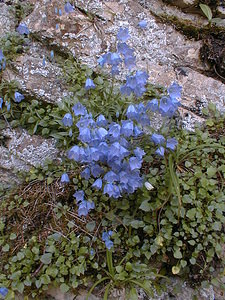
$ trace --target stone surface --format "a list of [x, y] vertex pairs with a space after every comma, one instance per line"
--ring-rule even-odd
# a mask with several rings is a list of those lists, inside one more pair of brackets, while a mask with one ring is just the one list
[[[8, 80], [14, 80], [18, 81], [22, 90], [28, 95], [49, 103], [56, 103], [61, 102], [63, 98], [69, 94], [63, 81], [62, 72], [61, 68], [54, 62], [55, 58], [51, 59], [50, 53], [51, 51], [39, 43], [35, 42], [32, 42], [28, 50], [22, 55], [18, 56], [12, 64], [3, 74], [3, 79]], [[45, 59], [45, 66], [43, 63], [43, 59]]]
[[4, 145], [0, 145], [0, 176], [3, 182], [6, 186], [14, 183], [18, 183], [19, 179], [13, 174], [19, 171], [28, 171], [32, 166], [43, 165], [43, 164], [47, 158], [52, 159], [56, 159], [59, 153], [55, 146], [55, 139], [45, 139], [39, 136], [30, 136], [25, 130], [19, 129], [14, 130], [14, 129], [7, 128], [0, 133], [4, 136], [5, 141]]
[[3, 36], [8, 33], [14, 30], [15, 28], [15, 18], [13, 12], [9, 10], [9, 8], [6, 4], [2, 3], [0, 3], [0, 37]]

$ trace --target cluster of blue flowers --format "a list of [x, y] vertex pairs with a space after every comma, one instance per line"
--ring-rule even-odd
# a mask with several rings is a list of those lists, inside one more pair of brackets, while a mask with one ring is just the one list
[[113, 246], [113, 243], [110, 239], [111, 235], [112, 237], [113, 231], [109, 230], [111, 231], [105, 232], [103, 232], [102, 235], [102, 239], [105, 243], [106, 248], [110, 250]]
[[[130, 70], [135, 67], [135, 63], [136, 59], [134, 55], [134, 50], [129, 47], [126, 43], [126, 42], [130, 37], [129, 32], [127, 28], [120, 28], [120, 29], [117, 35], [117, 41], [118, 39], [117, 48], [117, 52], [109, 52], [100, 57], [98, 60], [99, 65], [102, 67], [106, 64], [107, 64], [111, 66], [111, 75], [115, 75], [119, 74], [119, 65], [123, 62], [126, 67]], [[123, 61], [121, 57], [121, 56], [123, 56]]]
[[79, 120], [76, 124], [79, 130], [79, 134], [78, 139], [83, 143], [84, 147], [76, 145], [71, 148], [68, 153], [68, 158], [76, 161], [86, 166], [81, 174], [81, 176], [87, 180], [92, 176], [96, 179], [92, 186], [99, 190], [103, 189], [103, 193], [109, 195], [109, 197], [118, 198], [124, 193], [132, 193], [138, 188], [142, 186], [142, 179], [140, 175], [140, 170], [142, 163], [142, 159], [145, 153], [139, 147], [133, 148], [128, 139], [139, 136], [142, 132], [134, 123], [132, 120], [122, 120], [120, 124], [115, 122], [109, 123], [102, 114], [95, 121], [92, 116], [86, 109], [81, 103], [77, 103], [73, 108], [74, 116], [80, 116]]

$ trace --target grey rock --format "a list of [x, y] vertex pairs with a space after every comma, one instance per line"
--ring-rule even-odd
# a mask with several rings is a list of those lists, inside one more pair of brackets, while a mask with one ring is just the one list
[[18, 129], [14, 130], [14, 129], [7, 128], [0, 133], [5, 137], [6, 142], [5, 145], [0, 146], [0, 176], [3, 180], [4, 184], [10, 186], [11, 184], [20, 182], [20, 179], [15, 176], [18, 171], [23, 171], [27, 172], [33, 166], [43, 165], [47, 158], [51, 159], [55, 159], [59, 157], [59, 153], [55, 145], [55, 139], [45, 139], [39, 136], [31, 136], [24, 130]]
[[[3, 79], [8, 80], [17, 80], [24, 91], [24, 93], [41, 100], [45, 102], [54, 103], [61, 102], [64, 97], [68, 96], [69, 92], [67, 91], [66, 86], [63, 80], [62, 71], [60, 67], [54, 62], [54, 57], [52, 60], [50, 57], [50, 51], [44, 47], [40, 43], [32, 42], [29, 48], [29, 50], [22, 55], [18, 56], [12, 63], [11, 67], [7, 68], [3, 74]], [[43, 63], [43, 59], [45, 59], [45, 66]]]
[[181, 8], [185, 8], [196, 5], [197, 3], [198, 5], [198, 0], [167, 0], [164, 2], [170, 3], [168, 4], [174, 5]]
[[11, 7], [3, 3], [0, 3], [0, 37], [1, 37], [10, 32], [14, 30], [15, 28], [15, 20], [14, 15], [12, 9], [10, 12], [9, 7]]

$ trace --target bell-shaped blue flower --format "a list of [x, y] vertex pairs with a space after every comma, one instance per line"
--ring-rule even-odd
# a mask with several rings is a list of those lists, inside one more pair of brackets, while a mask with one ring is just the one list
[[159, 107], [159, 103], [157, 99], [152, 99], [154, 100], [151, 100], [147, 102], [146, 109], [148, 109], [152, 111], [153, 112], [154, 112], [158, 111]]
[[110, 171], [106, 173], [103, 179], [108, 183], [112, 183], [119, 180], [119, 178], [117, 174], [112, 171]]
[[80, 147], [76, 145], [72, 147], [68, 152], [68, 158], [71, 159], [75, 160], [76, 161], [80, 161], [81, 157], [80, 152]]
[[162, 135], [158, 134], [152, 134], [151, 139], [154, 143], [158, 145], [159, 144], [160, 145], [164, 144], [166, 140], [165, 139]]
[[141, 20], [138, 24], [139, 27], [143, 29], [146, 29], [147, 25], [147, 21], [145, 20]]
[[75, 116], [85, 115], [87, 114], [87, 110], [86, 110], [85, 106], [84, 106], [79, 102], [75, 104], [72, 108], [73, 111]]
[[123, 121], [125, 120], [122, 121], [121, 134], [122, 134], [127, 137], [129, 137], [133, 135], [134, 125], [133, 127], [133, 122], [129, 120], [127, 120]]
[[177, 145], [178, 145], [178, 141], [174, 138], [169, 138], [168, 140], [167, 138], [166, 147], [167, 148], [173, 151], [175, 150]]
[[19, 25], [16, 29], [17, 32], [22, 35], [24, 34], [28, 35], [29, 34], [29, 30], [26, 24], [23, 23], [19, 24]]
[[73, 123], [73, 118], [71, 114], [70, 113], [66, 113], [63, 118], [62, 121], [63, 125], [69, 127], [71, 127]]
[[73, 194], [73, 197], [75, 197], [77, 201], [77, 202], [85, 200], [84, 199], [84, 191], [82, 190], [80, 190], [76, 192]]
[[162, 157], [163, 157], [165, 152], [165, 148], [161, 146], [155, 151], [156, 154]]
[[0, 109], [2, 109], [3, 103], [3, 98], [0, 98]]
[[93, 187], [99, 190], [102, 188], [102, 178], [101, 180], [100, 178], [96, 180], [92, 185], [92, 187]]
[[15, 92], [14, 97], [15, 98], [14, 101], [18, 103], [22, 101], [23, 99], [24, 101], [24, 96], [20, 93], [19, 92]]
[[85, 179], [85, 180], [89, 180], [90, 176], [90, 169], [89, 168], [85, 168], [81, 173], [81, 177]]
[[96, 122], [97, 126], [105, 126], [109, 123], [108, 122], [105, 118], [104, 115], [100, 114], [97, 119]]
[[63, 183], [69, 183], [70, 181], [69, 177], [67, 173], [63, 173], [65, 174], [62, 174], [60, 182]]
[[94, 89], [96, 87], [92, 79], [88, 78], [87, 77], [85, 84], [85, 89], [87, 90]]
[[5, 287], [0, 287], [0, 295], [3, 297], [7, 296], [8, 292], [8, 289]]
[[179, 98], [181, 97], [182, 87], [176, 83], [174, 81], [168, 88], [168, 92], [170, 97], [173, 98]]
[[97, 164], [93, 164], [91, 167], [91, 173], [94, 178], [96, 178], [100, 176], [100, 175], [104, 173], [104, 170]]
[[142, 159], [135, 157], [130, 157], [129, 162], [130, 167], [131, 171], [135, 170], [136, 169], [140, 169], [142, 165]]
[[91, 140], [91, 132], [89, 128], [80, 128], [79, 132], [80, 131], [78, 138], [79, 139], [83, 142], [85, 143], [89, 143]]
[[120, 28], [118, 33], [117, 34], [117, 39], [122, 42], [126, 42], [130, 37], [128, 28]]
[[68, 2], [67, 2], [64, 7], [64, 9], [66, 13], [70, 13], [74, 11], [74, 7]]

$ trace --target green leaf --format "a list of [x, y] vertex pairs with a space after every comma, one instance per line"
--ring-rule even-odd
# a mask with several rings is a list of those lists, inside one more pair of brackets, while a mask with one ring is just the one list
[[50, 264], [51, 262], [52, 257], [52, 253], [45, 253], [47, 254], [43, 254], [40, 259], [43, 264]]
[[92, 221], [86, 224], [87, 231], [88, 230], [90, 232], [91, 232], [95, 229], [96, 223], [95, 221]]
[[6, 243], [6, 245], [2, 247], [2, 251], [4, 252], [8, 252], [10, 248], [8, 243], [7, 245]]
[[190, 260], [190, 263], [193, 265], [197, 264], [196, 263], [196, 259], [192, 257]]
[[190, 219], [194, 219], [196, 215], [196, 208], [191, 208], [193, 209], [188, 210], [186, 214], [186, 216]]
[[212, 167], [208, 167], [210, 168], [207, 168], [207, 173], [209, 177], [213, 177], [216, 173], [217, 172], [217, 168]]
[[63, 283], [60, 285], [60, 289], [62, 293], [67, 293], [68, 292], [70, 288], [67, 284]]
[[179, 249], [175, 251], [174, 254], [173, 254], [176, 259], [181, 259], [183, 257], [181, 251]]
[[212, 19], [212, 12], [209, 6], [205, 4], [201, 4], [199, 5], [201, 9], [205, 15], [208, 19], [210, 22]]
[[47, 180], [47, 184], [50, 185], [53, 181], [54, 179], [52, 177], [48, 177]]
[[138, 296], [136, 289], [137, 288], [132, 287], [130, 290], [129, 297], [130, 300], [138, 300], [139, 299]]
[[179, 273], [180, 271], [180, 267], [178, 266], [173, 266], [172, 269], [172, 273], [175, 275]]
[[130, 224], [133, 228], [137, 229], [141, 227], [144, 227], [144, 222], [142, 221], [137, 220], [133, 220]]
[[151, 211], [151, 205], [147, 202], [150, 200], [146, 200], [142, 202], [139, 208], [144, 211], [147, 212]]
[[12, 240], [16, 239], [17, 235], [15, 233], [11, 233], [10, 236], [10, 240]]
[[35, 123], [36, 119], [34, 117], [30, 117], [28, 120], [28, 123], [32, 124], [30, 123]]

